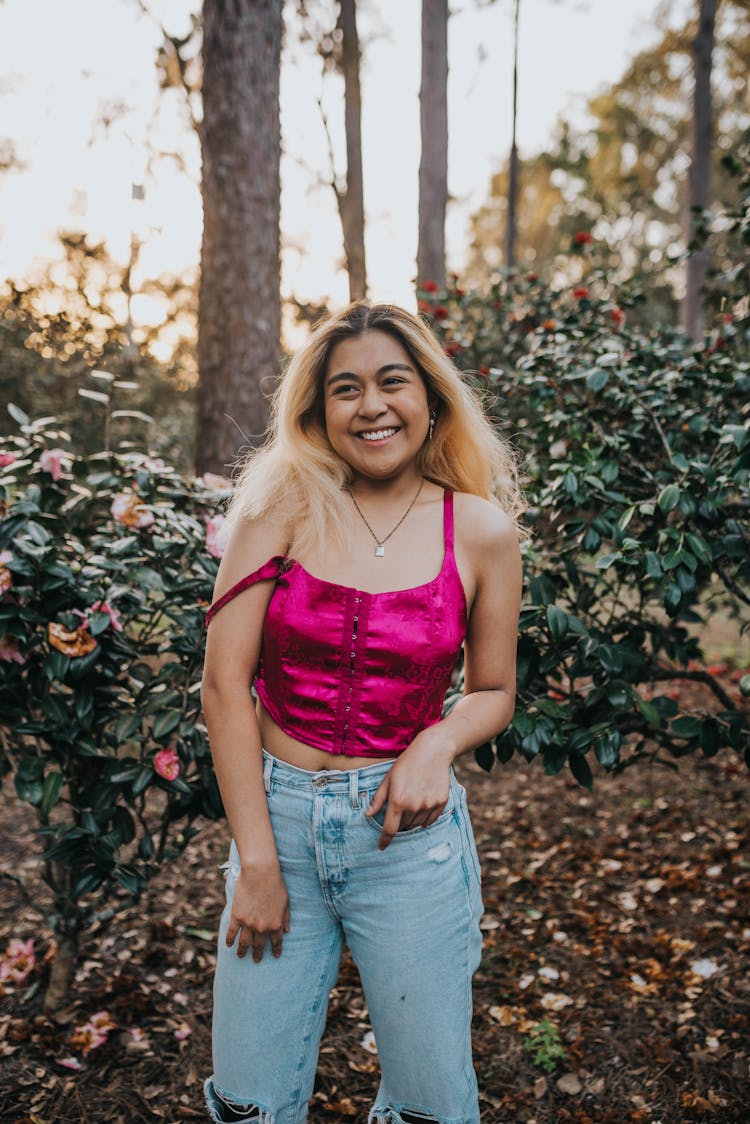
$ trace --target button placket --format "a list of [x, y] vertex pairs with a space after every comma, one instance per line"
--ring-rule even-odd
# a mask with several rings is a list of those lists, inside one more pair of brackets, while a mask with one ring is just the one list
[[[350, 655], [350, 680], [345, 708], [345, 713], [348, 715], [351, 709], [351, 702], [352, 698], [355, 669], [356, 654], [356, 646], [358, 635], [359, 614], [357, 606], [361, 603], [361, 597], [357, 596], [354, 598], [355, 606], [355, 610], [352, 619], [351, 646]], [[348, 732], [349, 724], [347, 719], [343, 724], [343, 730]], [[345, 740], [348, 735], [345, 734]]]

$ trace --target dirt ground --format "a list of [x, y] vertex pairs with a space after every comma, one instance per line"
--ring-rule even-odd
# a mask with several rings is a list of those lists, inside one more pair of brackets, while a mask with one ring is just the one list
[[[468, 790], [484, 877], [484, 957], [475, 981], [474, 1045], [483, 1121], [533, 1124], [712, 1121], [750, 1121], [750, 860], [748, 841], [750, 778], [732, 754], [685, 761], [678, 772], [641, 766], [611, 778], [597, 770], [593, 794], [563, 776], [544, 778], [540, 764], [517, 761], [484, 774], [471, 759], [459, 762], [458, 773]], [[210, 1070], [211, 991], [215, 936], [225, 888], [218, 866], [227, 856], [227, 825], [207, 825], [181, 858], [159, 874], [142, 903], [129, 907], [108, 928], [86, 933], [71, 1006], [55, 1021], [41, 1015], [42, 995], [54, 949], [52, 936], [5, 878], [0, 901], [0, 955], [12, 937], [35, 941], [37, 966], [27, 981], [0, 994], [0, 1120], [6, 1124], [135, 1124], [205, 1120], [201, 1083]], [[364, 1121], [378, 1081], [365, 1004], [354, 964], [346, 956], [331, 1001], [309, 1121]], [[32, 879], [38, 842], [7, 777], [0, 794], [3, 828], [0, 868]], [[84, 1055], [75, 1029], [102, 1011], [109, 1026], [102, 1043]], [[547, 1036], [541, 1044], [534, 1031], [543, 1020]]]

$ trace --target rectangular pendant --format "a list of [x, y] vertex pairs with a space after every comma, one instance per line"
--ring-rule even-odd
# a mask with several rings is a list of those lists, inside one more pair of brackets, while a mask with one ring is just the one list
[[378, 544], [375, 549], [374, 553], [376, 557], [384, 557], [384, 544]]

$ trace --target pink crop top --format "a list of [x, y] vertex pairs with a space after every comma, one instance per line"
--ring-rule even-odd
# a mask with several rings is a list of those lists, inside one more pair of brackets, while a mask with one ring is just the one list
[[293, 739], [331, 753], [368, 757], [392, 756], [404, 750], [421, 729], [440, 721], [443, 701], [467, 628], [466, 598], [454, 557], [453, 492], [444, 491], [444, 557], [440, 572], [433, 581], [409, 589], [372, 593], [318, 579], [289, 557], [276, 556], [237, 583], [207, 610], [206, 625], [223, 606], [245, 588], [261, 580], [275, 580], [276, 584], [264, 618], [260, 658], [255, 679], [257, 695], [277, 725]]

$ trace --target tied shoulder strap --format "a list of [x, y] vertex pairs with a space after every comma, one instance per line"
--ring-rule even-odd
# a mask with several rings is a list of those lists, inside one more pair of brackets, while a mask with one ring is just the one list
[[292, 560], [284, 556], [274, 556], [255, 571], [241, 579], [208, 608], [205, 623], [206, 628], [218, 611], [238, 594], [244, 590], [260, 581], [269, 580], [275, 580], [283, 573], [290, 569], [293, 564]]

